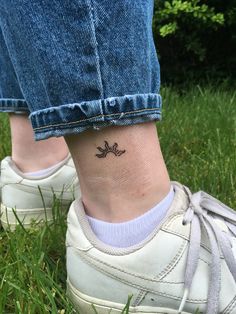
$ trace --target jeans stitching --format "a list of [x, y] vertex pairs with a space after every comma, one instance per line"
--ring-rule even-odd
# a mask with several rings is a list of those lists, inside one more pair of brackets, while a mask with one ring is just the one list
[[[45, 129], [49, 127], [57, 127], [66, 125], [68, 126], [74, 124], [75, 124], [86, 121], [93, 120], [95, 118], [101, 117], [118, 116], [116, 115], [120, 116], [121, 113], [116, 113], [114, 114], [105, 114], [94, 116], [93, 117], [81, 120], [73, 121], [69, 123], [68, 122], [59, 124], [53, 124], [45, 126], [34, 128], [35, 132], [37, 130]], [[132, 111], [128, 112], [124, 112], [124, 115], [129, 114], [141, 112], [147, 111], [151, 111], [160, 110], [160, 107], [156, 107], [154, 108], [148, 108], [137, 110]]]

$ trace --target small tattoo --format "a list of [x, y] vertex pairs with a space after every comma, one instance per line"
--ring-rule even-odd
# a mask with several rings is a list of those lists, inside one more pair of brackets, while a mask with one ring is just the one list
[[98, 154], [94, 155], [97, 156], [99, 158], [104, 158], [106, 157], [108, 153], [112, 153], [116, 156], [119, 156], [126, 152], [126, 150], [119, 150], [117, 149], [118, 145], [119, 144], [115, 143], [114, 144], [113, 146], [109, 146], [108, 142], [107, 141], [103, 141], [105, 142], [105, 148], [97, 147], [97, 148], [101, 153], [102, 154]]

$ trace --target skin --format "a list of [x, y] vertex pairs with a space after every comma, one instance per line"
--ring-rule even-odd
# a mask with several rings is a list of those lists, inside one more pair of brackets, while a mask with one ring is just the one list
[[10, 121], [12, 141], [12, 156], [13, 160], [21, 171], [26, 172], [36, 171], [47, 168], [63, 160], [68, 154], [68, 147], [72, 156], [80, 182], [83, 203], [87, 214], [95, 218], [109, 222], [124, 222], [135, 218], [143, 214], [153, 207], [167, 195], [170, 189], [170, 180], [162, 154], [157, 134], [155, 122], [151, 122], [129, 126], [114, 126], [105, 128], [101, 130], [91, 130], [78, 134], [70, 135], [65, 137], [66, 143], [62, 137], [35, 142], [32, 127], [26, 115], [10, 114]]
[[50, 167], [63, 160], [67, 156], [69, 151], [65, 142], [63, 138], [50, 138], [46, 140], [42, 141], [35, 141], [32, 127], [27, 115], [21, 114], [9, 114], [11, 131], [12, 147], [12, 158], [15, 163], [20, 170], [24, 172], [31, 172], [36, 171]]
[[98, 219], [110, 222], [122, 222], [135, 218], [144, 213], [154, 206], [166, 196], [170, 189], [170, 180], [161, 151], [155, 124], [154, 122], [146, 123], [129, 126], [114, 126], [105, 128], [101, 130], [91, 130], [78, 134], [70, 135], [65, 138], [72, 156], [79, 177], [82, 194], [82, 200], [87, 214]]

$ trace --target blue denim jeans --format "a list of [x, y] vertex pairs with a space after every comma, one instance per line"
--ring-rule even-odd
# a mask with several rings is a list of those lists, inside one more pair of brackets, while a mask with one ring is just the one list
[[35, 134], [35, 139], [39, 140], [55, 136], [63, 136], [67, 134], [79, 133], [90, 128], [97, 129], [113, 125], [130, 125], [150, 121], [159, 120], [161, 112], [161, 98], [159, 94], [160, 82], [160, 76], [159, 65], [153, 40], [152, 29], [153, 0], [50, 0], [0, 0], [0, 111], [9, 112], [28, 112]]

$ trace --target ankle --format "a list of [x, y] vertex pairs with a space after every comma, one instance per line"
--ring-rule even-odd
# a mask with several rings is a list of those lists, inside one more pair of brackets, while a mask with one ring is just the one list
[[12, 159], [20, 170], [24, 172], [31, 172], [36, 171], [50, 167], [66, 158], [68, 154], [68, 148], [63, 138], [50, 138], [43, 141], [35, 142], [34, 137], [33, 130], [30, 122], [27, 115], [10, 114], [11, 137], [12, 139]]
[[103, 189], [98, 187], [91, 192], [82, 194], [82, 198], [86, 213], [90, 216], [104, 221], [116, 223], [123, 222], [136, 218], [142, 215], [158, 203], [163, 200], [170, 191], [171, 187], [170, 182], [167, 177], [160, 185], [159, 180], [156, 180], [152, 183], [146, 184], [146, 182], [140, 183], [139, 186], [132, 185], [132, 183], [126, 185], [126, 188], [121, 190], [119, 184], [111, 189], [109, 189], [109, 185], [102, 185]]
[[170, 181], [157, 136], [156, 126], [154, 122], [146, 123], [122, 127], [110, 127], [100, 131], [89, 130], [81, 135], [68, 136], [66, 140], [75, 164], [77, 172], [79, 177], [82, 195], [82, 199], [88, 215], [98, 219], [113, 222], [119, 222], [129, 220], [141, 215], [166, 196], [170, 189]]
[[[174, 197], [174, 191], [171, 186], [169, 193], [159, 202], [153, 207], [145, 213], [137, 217], [126, 222], [116, 223], [105, 222], [88, 216], [86, 216], [93, 231], [99, 240], [105, 243], [114, 247], [129, 247], [137, 244], [141, 242], [145, 239], [160, 225], [167, 213], [173, 201]], [[142, 228], [139, 227], [142, 226]]]
[[66, 154], [47, 154], [44, 156], [28, 156], [12, 155], [12, 159], [15, 164], [19, 170], [25, 173], [26, 172], [33, 172], [38, 171], [52, 167], [57, 164], [64, 160], [68, 155], [68, 153], [64, 153]]

